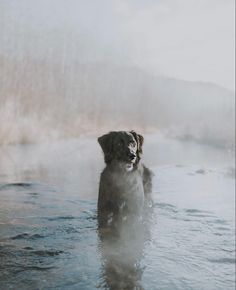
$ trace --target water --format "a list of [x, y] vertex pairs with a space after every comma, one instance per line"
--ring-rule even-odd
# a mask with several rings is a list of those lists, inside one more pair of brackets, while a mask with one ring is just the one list
[[103, 167], [102, 155], [95, 137], [53, 142], [49, 144], [4, 146], [0, 150], [0, 289], [159, 289], [215, 289], [235, 289], [235, 244], [234, 235], [235, 225], [234, 221], [235, 201], [234, 157], [232, 153], [216, 148], [188, 142], [181, 142], [165, 138], [159, 135], [146, 136], [143, 160], [155, 172], [154, 185], [154, 208], [145, 224], [127, 225], [128, 231], [121, 237], [99, 232], [97, 228], [96, 209], [99, 175]]

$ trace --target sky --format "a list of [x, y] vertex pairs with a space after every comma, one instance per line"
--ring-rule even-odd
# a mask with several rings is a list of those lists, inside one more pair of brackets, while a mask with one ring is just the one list
[[148, 1], [117, 1], [117, 6], [118, 12], [124, 20], [122, 26], [123, 32], [129, 40], [134, 62], [143, 67], [153, 72], [181, 79], [197, 81], [213, 82], [234, 90], [234, 66], [235, 62], [234, 58], [235, 44], [235, 26], [234, 1], [228, 0], [199, 0], [161, 1], [150, 0]]
[[0, 40], [0, 54], [16, 55], [21, 56], [27, 53], [35, 57], [54, 58], [58, 57], [68, 62], [77, 59], [84, 62], [98, 61], [111, 62], [122, 65], [139, 67], [153, 74], [174, 78], [193, 81], [211, 82], [225, 87], [234, 90], [235, 66], [235, 12], [235, 5], [234, 0], [102, 0], [43, 0], [39, 1], [23, 0], [0, 0], [0, 32], [2, 36]]

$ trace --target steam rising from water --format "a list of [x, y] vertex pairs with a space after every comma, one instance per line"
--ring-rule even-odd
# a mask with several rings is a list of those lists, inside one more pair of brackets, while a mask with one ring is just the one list
[[[43, 0], [39, 1], [23, 0], [0, 0], [0, 144], [43, 142], [35, 145], [0, 146], [0, 210], [1, 214], [0, 261], [0, 280], [4, 289], [45, 288], [84, 289], [107, 288], [124, 289], [125, 285], [144, 289], [230, 289], [235, 285], [234, 260], [235, 167], [233, 153], [216, 147], [231, 148], [234, 143], [234, 123], [235, 109], [234, 92], [210, 83], [184, 81], [161, 76], [168, 71], [170, 76], [193, 80], [219, 80], [218, 84], [231, 83], [233, 72], [229, 77], [228, 60], [232, 69], [231, 43], [234, 39], [229, 28], [232, 20], [232, 0], [227, 1], [195, 0], [171, 1], [107, 0]], [[96, 214], [99, 174], [104, 166], [100, 149], [94, 137], [55, 141], [52, 139], [67, 139], [81, 135], [121, 129], [136, 129], [140, 132], [158, 131], [162, 134], [145, 134], [145, 147], [143, 160], [155, 173], [153, 194], [155, 203], [150, 224], [128, 223], [122, 227], [120, 238], [98, 231]], [[163, 137], [163, 132], [173, 137], [197, 141], [186, 143]], [[199, 142], [216, 146], [201, 146]]]
[[0, 270], [1, 289], [101, 289], [171, 289], [180, 290], [235, 289], [235, 248], [234, 227], [235, 199], [234, 158], [224, 150], [192, 143], [185, 143], [153, 134], [145, 136], [144, 161], [154, 171], [153, 188], [154, 208], [141, 220], [125, 219], [121, 228], [108, 231], [97, 227], [97, 202], [99, 175], [104, 165], [100, 148], [93, 138], [82, 138], [22, 146], [18, 145], [2, 147], [0, 151], [0, 214], [1, 218], [0, 229]]
[[0, 129], [0, 143], [6, 144], [11, 143], [22, 143], [42, 141], [49, 139], [75, 137], [87, 132], [94, 132], [100, 130], [109, 130], [121, 128], [138, 128], [142, 130], [165, 130], [174, 136], [192, 138], [222, 145], [232, 145], [234, 141], [234, 101], [233, 94], [229, 91], [213, 86], [159, 78], [155, 78], [137, 69], [110, 65], [95, 64], [83, 65], [77, 63], [73, 66], [68, 66], [63, 69], [59, 64], [50, 65], [36, 61], [28, 62], [26, 70], [15, 62], [4, 62], [9, 71], [3, 71], [3, 76], [6, 80], [1, 88]]
[[[37, 142], [52, 139], [75, 137], [85, 133], [101, 130], [131, 129], [163, 131], [175, 136], [230, 147], [234, 142], [234, 93], [212, 84], [182, 81], [153, 75], [142, 69], [141, 61], [132, 59], [132, 54], [138, 54], [130, 49], [132, 43], [122, 31], [122, 14], [115, 14], [116, 9], [124, 9], [114, 2], [101, 1], [99, 5], [92, 1], [81, 2], [73, 1], [42, 1], [38, 4], [25, 0], [21, 1], [0, 1], [0, 32], [2, 36], [0, 46], [0, 144]], [[135, 29], [129, 26], [129, 33], [136, 35]], [[141, 44], [143, 39], [137, 40], [133, 43]], [[154, 55], [158, 57], [158, 50]], [[150, 9], [151, 2], [147, 5]]]

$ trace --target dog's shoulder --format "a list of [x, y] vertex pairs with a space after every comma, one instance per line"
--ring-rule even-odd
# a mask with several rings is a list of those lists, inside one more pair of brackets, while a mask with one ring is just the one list
[[140, 170], [141, 176], [142, 176], [144, 191], [144, 193], [146, 196], [151, 194], [152, 190], [152, 180], [154, 176], [154, 173], [147, 167], [143, 164], [141, 163], [138, 170]]
[[144, 165], [143, 166], [143, 175], [144, 179], [147, 178], [151, 178], [151, 180], [154, 176], [154, 175], [153, 171], [149, 169], [149, 168]]
[[153, 170], [151, 170], [142, 163], [140, 163], [137, 168], [137, 169], [140, 173], [144, 180], [148, 179], [152, 179], [154, 177], [154, 173], [151, 171]]

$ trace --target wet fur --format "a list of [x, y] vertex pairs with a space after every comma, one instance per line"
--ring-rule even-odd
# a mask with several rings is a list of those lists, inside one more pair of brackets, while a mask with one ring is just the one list
[[[98, 203], [98, 215], [99, 225], [106, 226], [111, 224], [118, 223], [129, 216], [141, 216], [144, 206], [152, 203], [151, 195], [152, 185], [152, 179], [153, 173], [140, 162], [143, 142], [144, 140], [142, 136], [133, 131], [130, 132], [120, 131], [118, 132], [111, 132], [98, 138], [98, 141], [103, 151], [106, 166], [101, 175], [100, 179]], [[136, 151], [135, 154], [136, 156], [134, 161], [130, 163], [130, 170], [127, 166], [129, 163], [125, 149], [130, 141], [134, 142]], [[119, 140], [123, 140], [123, 149], [116, 145]]]

